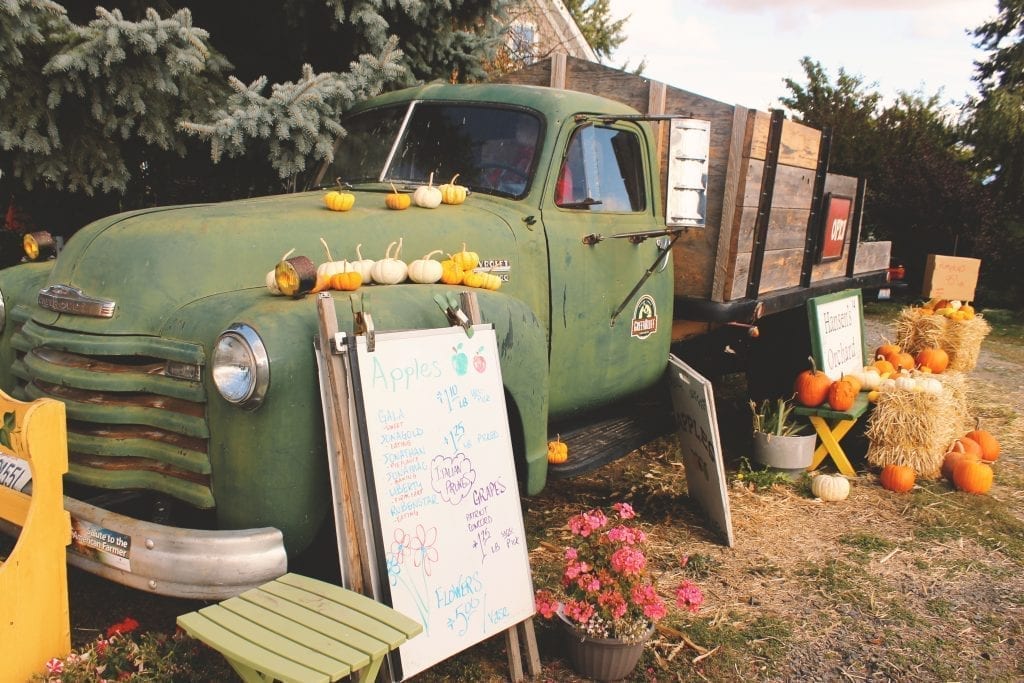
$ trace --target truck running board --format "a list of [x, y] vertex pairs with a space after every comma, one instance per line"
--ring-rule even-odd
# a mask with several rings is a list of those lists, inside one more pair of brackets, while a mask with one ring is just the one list
[[584, 422], [576, 422], [562, 425], [558, 437], [567, 444], [569, 457], [565, 463], [548, 465], [548, 478], [554, 480], [565, 479], [583, 475], [627, 455], [642, 446], [657, 438], [671, 433], [674, 429], [670, 400], [667, 394], [658, 393], [655, 400], [645, 397], [620, 406], [612, 413], [606, 411]]

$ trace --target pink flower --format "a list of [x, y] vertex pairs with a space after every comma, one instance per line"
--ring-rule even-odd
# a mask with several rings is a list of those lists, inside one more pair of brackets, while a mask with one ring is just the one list
[[631, 547], [621, 547], [613, 553], [610, 559], [611, 566], [615, 571], [625, 575], [639, 575], [643, 573], [646, 565], [646, 559], [643, 552]]
[[571, 547], [567, 547], [565, 550], [565, 559], [571, 561], [575, 561], [578, 557], [578, 552], [575, 548]]
[[580, 623], [587, 623], [593, 616], [595, 611], [593, 606], [585, 602], [577, 600], [570, 600], [564, 604], [564, 612], [570, 618]]
[[581, 575], [590, 571], [590, 567], [587, 563], [574, 561], [567, 564], [564, 574], [564, 579], [570, 582], [576, 579]]
[[634, 529], [624, 526], [619, 526], [611, 529], [605, 534], [610, 541], [627, 545], [637, 545], [643, 543], [646, 539], [646, 534], [642, 530]]
[[580, 576], [577, 580], [577, 584], [582, 591], [589, 593], [597, 593], [601, 588], [601, 582], [595, 575], [587, 573]]
[[697, 612], [704, 601], [704, 597], [702, 592], [698, 586], [689, 580], [684, 580], [676, 589], [676, 604], [679, 609], [687, 609], [691, 612]]
[[593, 532], [603, 527], [607, 524], [607, 518], [603, 511], [594, 509], [570, 518], [568, 524], [571, 532], [575, 535], [587, 537]]
[[548, 591], [544, 590], [539, 590], [535, 597], [535, 605], [536, 609], [544, 618], [549, 619], [557, 612], [558, 602], [556, 598]]
[[52, 674], [61, 674], [64, 670], [64, 662], [58, 658], [52, 658], [45, 663], [47, 673]]
[[631, 505], [623, 502], [618, 502], [611, 507], [619, 514], [620, 519], [631, 519], [636, 516], [635, 512]]

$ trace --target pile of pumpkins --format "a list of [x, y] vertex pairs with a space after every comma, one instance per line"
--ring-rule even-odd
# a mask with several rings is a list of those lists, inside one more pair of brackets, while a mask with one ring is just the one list
[[898, 345], [887, 343], [877, 347], [874, 360], [860, 370], [845, 373], [835, 381], [822, 371], [818, 370], [813, 359], [809, 357], [810, 368], [798, 374], [794, 383], [795, 400], [801, 405], [807, 407], [826, 407], [841, 412], [851, 409], [859, 392], [867, 392], [867, 400], [876, 403], [881, 391], [904, 391], [937, 395], [943, 392], [943, 384], [932, 375], [943, 373], [949, 365], [949, 356], [943, 349], [935, 347], [925, 348], [913, 355], [902, 350]]
[[[944, 457], [941, 467], [941, 476], [958, 490], [968, 493], [983, 495], [989, 491], [994, 481], [994, 471], [992, 465], [998, 458], [1001, 448], [997, 439], [989, 432], [981, 428], [980, 423], [976, 423], [975, 428], [953, 442]], [[913, 487], [916, 480], [916, 473], [912, 467], [899, 464], [889, 464], [882, 468], [880, 475], [880, 484], [888, 490], [900, 493], [908, 491]]]
[[434, 250], [407, 264], [400, 257], [403, 239], [391, 242], [381, 260], [363, 259], [360, 243], [356, 248], [357, 261], [334, 260], [325, 241], [321, 238], [328, 260], [316, 267], [307, 256], [290, 257], [292, 251], [285, 254], [265, 278], [266, 287], [272, 294], [296, 297], [327, 290], [353, 291], [365, 283], [398, 284], [408, 280], [418, 284], [433, 284], [438, 282], [492, 290], [497, 290], [501, 285], [502, 279], [493, 273], [477, 271], [480, 261], [478, 253], [468, 250], [464, 242], [461, 250], [448, 255], [448, 259], [441, 261], [434, 259], [443, 250]]
[[[412, 194], [399, 192], [392, 183], [392, 193], [385, 194], [385, 207], [392, 210], [405, 210], [413, 204], [421, 208], [434, 209], [442, 204], [457, 205], [466, 201], [468, 190], [465, 186], [455, 184], [458, 173], [447, 183], [437, 186], [433, 185], [434, 174], [430, 173], [428, 184], [419, 186]], [[325, 206], [332, 211], [346, 212], [353, 208], [356, 198], [354, 194], [345, 190], [339, 178], [338, 182], [339, 188], [326, 193], [323, 198]]]
[[968, 303], [963, 303], [958, 300], [936, 299], [931, 299], [919, 307], [918, 313], [924, 315], [938, 315], [954, 321], [970, 320], [976, 316], [976, 312], [973, 306]]

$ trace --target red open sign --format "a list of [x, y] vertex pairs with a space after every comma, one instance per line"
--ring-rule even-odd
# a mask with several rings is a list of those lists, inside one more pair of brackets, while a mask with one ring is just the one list
[[820, 242], [819, 262], [831, 261], [841, 259], [849, 230], [853, 204], [851, 197], [831, 194], [827, 194], [825, 198], [825, 208]]

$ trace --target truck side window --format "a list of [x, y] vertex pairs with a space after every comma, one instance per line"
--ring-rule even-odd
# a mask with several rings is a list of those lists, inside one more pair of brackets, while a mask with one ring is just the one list
[[569, 143], [555, 186], [555, 204], [562, 208], [602, 212], [635, 212], [645, 210], [645, 197], [641, 148], [638, 136], [632, 132], [605, 126], [585, 125], [575, 131]]

